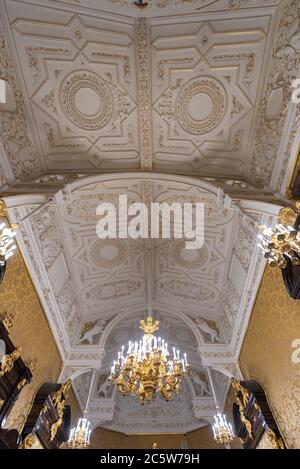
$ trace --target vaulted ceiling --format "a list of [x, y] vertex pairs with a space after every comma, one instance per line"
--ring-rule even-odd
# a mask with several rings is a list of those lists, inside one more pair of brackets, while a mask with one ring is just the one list
[[[138, 169], [248, 179], [263, 186], [271, 182], [272, 174], [279, 148], [289, 105], [291, 81], [296, 75], [299, 58], [297, 47], [299, 36], [297, 1], [247, 0], [190, 1], [152, 0], [149, 7], [141, 11], [129, 0], [76, 1], [37, 0], [27, 1], [3, 0], [1, 12], [5, 39], [1, 50], [2, 74], [9, 82], [11, 98], [4, 109], [1, 134], [4, 152], [3, 178], [11, 180], [36, 173], [70, 173], [133, 170]], [[287, 162], [279, 161], [279, 168]]]
[[[80, 406], [84, 407], [93, 368], [99, 368], [91, 399], [90, 417], [94, 423], [129, 433], [138, 425], [141, 432], [168, 431], [167, 419], [175, 432], [201, 427], [214, 413], [214, 404], [205, 368], [209, 365], [238, 375], [238, 356], [264, 266], [255, 244], [258, 223], [276, 214], [274, 193], [283, 195], [289, 171], [297, 150], [300, 110], [290, 100], [292, 79], [298, 75], [300, 62], [299, 5], [295, 0], [153, 0], [142, 11], [130, 0], [23, 0], [2, 0], [0, 8], [0, 77], [7, 81], [7, 103], [0, 105], [0, 179], [11, 219], [17, 221], [50, 198], [51, 202], [21, 225], [18, 240], [40, 297], [64, 362], [61, 380], [72, 377]], [[150, 307], [161, 321], [161, 334], [188, 352], [194, 372], [186, 384], [184, 395], [169, 406], [158, 400], [143, 410], [136, 401], [121, 401], [107, 383], [107, 374], [119, 346], [139, 334], [137, 323]], [[96, 235], [96, 207], [102, 201], [116, 203], [120, 194], [127, 194], [129, 202], [205, 202], [205, 244], [200, 250], [186, 250], [182, 240], [99, 240]], [[228, 383], [221, 373], [214, 372], [220, 403], [225, 400]]]

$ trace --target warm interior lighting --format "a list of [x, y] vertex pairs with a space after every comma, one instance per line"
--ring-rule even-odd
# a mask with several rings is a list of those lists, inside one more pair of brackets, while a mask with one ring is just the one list
[[153, 317], [149, 316], [146, 321], [140, 321], [140, 327], [145, 333], [142, 339], [138, 342], [129, 342], [126, 354], [124, 356], [124, 345], [118, 355], [118, 359], [114, 363], [111, 369], [110, 381], [117, 385], [119, 392], [124, 395], [139, 396], [142, 402], [149, 401], [153, 399], [156, 392], [160, 392], [164, 399], [170, 400], [173, 394], [178, 394], [181, 390], [182, 379], [187, 375], [189, 366], [187, 360], [186, 353], [181, 359], [180, 352], [173, 347], [173, 359], [170, 359], [168, 345], [164, 339], [155, 337], [153, 333], [159, 329], [159, 321], [153, 321]]
[[234, 433], [231, 424], [227, 422], [226, 415], [218, 412], [214, 417], [214, 423], [212, 427], [213, 431], [214, 439], [217, 443], [224, 446], [229, 445], [232, 441], [234, 437]]

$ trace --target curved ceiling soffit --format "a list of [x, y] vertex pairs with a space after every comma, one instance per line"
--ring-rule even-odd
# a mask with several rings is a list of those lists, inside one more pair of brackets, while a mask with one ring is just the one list
[[123, 173], [104, 174], [79, 178], [71, 182], [67, 185], [70, 192], [75, 192], [80, 189], [83, 189], [90, 185], [106, 182], [122, 180], [147, 180], [167, 182], [177, 182], [183, 184], [200, 188], [218, 197], [219, 191], [219, 187], [211, 182], [200, 178], [196, 178], [189, 176], [184, 176], [172, 174], [151, 172], [121, 172]]
[[[111, 320], [106, 327], [101, 337], [99, 345], [96, 347], [105, 351], [105, 347], [110, 335], [113, 331], [123, 320], [136, 315], [141, 310], [141, 306], [132, 308], [130, 311], [124, 311], [120, 313]], [[163, 315], [169, 315], [174, 317], [184, 322], [188, 327], [191, 331], [195, 337], [197, 342], [198, 348], [203, 346], [203, 339], [199, 330], [192, 320], [188, 316], [181, 312], [173, 308], [168, 309], [166, 306], [162, 308], [157, 308], [159, 314]], [[137, 319], [138, 322], [142, 317]]]
[[[62, 192], [65, 192], [70, 197], [74, 193], [87, 187], [94, 184], [115, 181], [138, 180], [136, 181], [146, 180], [177, 183], [202, 189], [213, 195], [218, 199], [223, 191], [216, 182], [208, 181], [204, 179], [195, 177], [155, 172], [126, 172], [101, 174], [81, 177], [65, 185], [50, 198], [59, 200]], [[30, 205], [39, 205], [45, 203], [49, 198], [49, 194], [19, 194], [17, 195], [10, 195], [2, 198], [5, 202], [8, 210], [14, 208]], [[276, 203], [265, 202], [258, 199], [249, 199], [246, 197], [239, 197], [244, 210], [255, 211], [263, 214], [272, 216], [277, 215], [280, 209], [283, 205], [281, 199]]]

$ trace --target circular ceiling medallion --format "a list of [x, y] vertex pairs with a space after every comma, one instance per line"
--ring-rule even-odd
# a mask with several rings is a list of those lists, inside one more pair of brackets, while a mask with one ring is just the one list
[[96, 267], [101, 268], [111, 268], [119, 266], [123, 263], [126, 257], [126, 248], [124, 243], [118, 240], [113, 240], [109, 239], [105, 240], [101, 240], [99, 239], [91, 246], [89, 255], [91, 260]]
[[194, 269], [202, 267], [208, 262], [209, 258], [209, 251], [205, 245], [200, 249], [186, 249], [185, 245], [185, 241], [177, 241], [174, 246], [172, 250], [173, 251], [173, 255], [177, 263], [185, 268]]
[[106, 126], [112, 117], [113, 107], [113, 96], [106, 82], [97, 75], [91, 72], [81, 72], [77, 71], [67, 76], [63, 81], [61, 85], [61, 100], [64, 112], [68, 118], [76, 125], [81, 128], [88, 130], [98, 130]]
[[208, 133], [218, 126], [223, 119], [226, 112], [227, 102], [227, 95], [225, 89], [221, 83], [215, 79], [210, 77], [203, 77], [192, 80], [182, 87], [179, 93], [176, 104], [176, 115], [179, 123], [184, 130], [191, 134], [200, 135]]

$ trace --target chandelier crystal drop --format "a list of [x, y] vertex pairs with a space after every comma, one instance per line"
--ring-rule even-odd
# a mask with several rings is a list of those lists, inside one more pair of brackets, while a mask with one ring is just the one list
[[14, 237], [15, 239], [17, 225], [13, 224], [10, 228], [6, 226], [6, 224], [1, 222], [0, 227], [0, 265], [2, 266], [6, 263], [7, 259], [13, 255], [16, 248], [16, 246], [14, 243]]
[[229, 445], [233, 440], [235, 435], [234, 434], [231, 424], [227, 422], [226, 415], [218, 412], [214, 417], [214, 423], [212, 427], [213, 429], [214, 440], [219, 444], [222, 445]]
[[113, 363], [110, 376], [110, 382], [116, 385], [120, 393], [123, 395], [139, 396], [142, 402], [153, 400], [156, 393], [159, 391], [165, 400], [170, 400], [173, 394], [178, 394], [181, 390], [182, 379], [187, 375], [189, 368], [186, 354], [181, 357], [180, 352], [173, 347], [173, 359], [170, 359], [168, 344], [160, 337], [156, 337], [152, 334], [159, 329], [159, 321], [153, 321], [153, 317], [149, 316], [146, 321], [140, 320], [140, 327], [145, 333], [142, 339], [138, 342], [129, 342], [126, 354], [124, 355], [125, 349], [124, 345], [118, 355], [118, 359]]
[[70, 436], [67, 445], [68, 449], [86, 449], [90, 448], [91, 423], [85, 416], [77, 421], [77, 426], [71, 429]]

